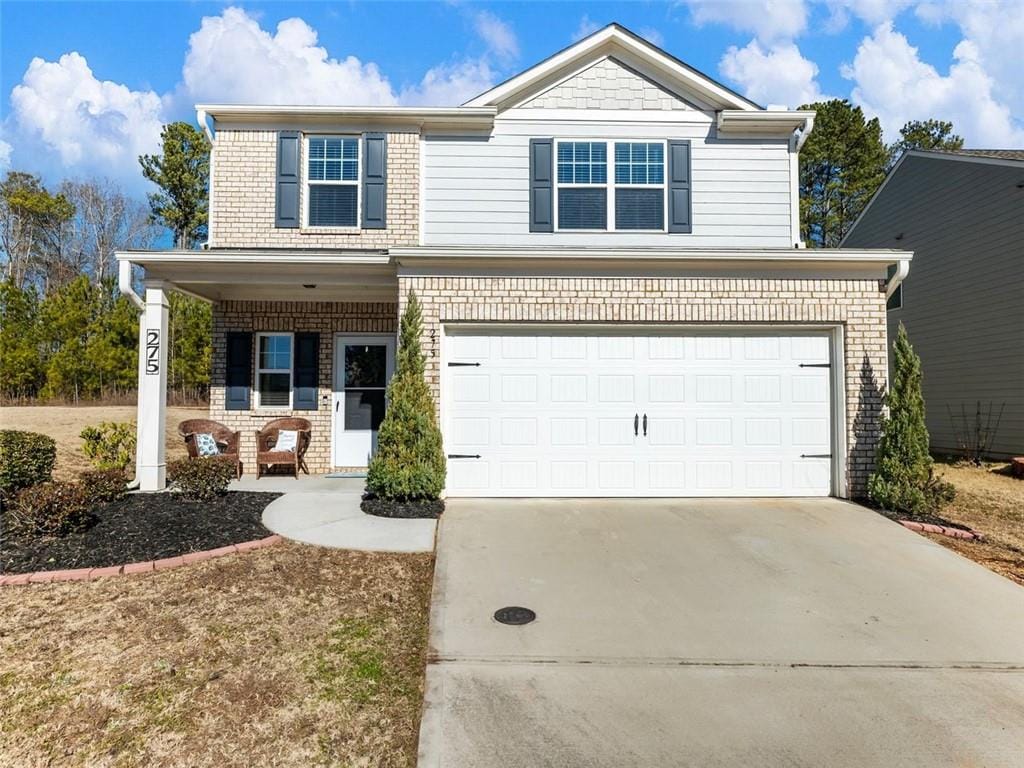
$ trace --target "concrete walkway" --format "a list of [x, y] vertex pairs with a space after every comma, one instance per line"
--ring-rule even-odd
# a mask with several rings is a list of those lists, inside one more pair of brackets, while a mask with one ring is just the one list
[[[829, 766], [833, 768], [968, 766], [1006, 767], [1024, 765], [1024, 589], [862, 507], [835, 500], [650, 500], [450, 500], [439, 533], [425, 702], [420, 741], [420, 768], [607, 766]], [[496, 608], [523, 605], [537, 612], [535, 623], [512, 628], [493, 621]]]
[[262, 522], [270, 530], [286, 538], [305, 543], [334, 548], [368, 551], [397, 552], [429, 552], [433, 550], [436, 525], [436, 520], [424, 519], [409, 520], [385, 518], [367, 515], [359, 508], [365, 482], [363, 478], [336, 478], [317, 476], [295, 478], [274, 476], [258, 479], [247, 476], [232, 483], [232, 490], [276, 492], [285, 494], [267, 506], [263, 513]]

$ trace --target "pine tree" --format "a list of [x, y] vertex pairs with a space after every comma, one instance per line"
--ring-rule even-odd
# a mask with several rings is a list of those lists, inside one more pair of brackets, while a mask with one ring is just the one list
[[437, 421], [434, 400], [425, 378], [425, 360], [421, 349], [422, 317], [420, 303], [413, 292], [401, 319], [398, 357], [395, 373], [388, 387], [388, 408], [378, 434], [377, 454], [371, 459], [367, 479], [368, 491], [381, 498], [403, 501], [438, 499], [443, 489], [446, 472], [441, 433]]
[[164, 126], [161, 132], [162, 153], [158, 155], [144, 155], [139, 157], [143, 175], [159, 187], [159, 191], [148, 194], [153, 219], [172, 230], [176, 249], [189, 249], [206, 236], [208, 217], [208, 190], [210, 159], [210, 144], [203, 132], [184, 122], [174, 122]]
[[929, 436], [925, 422], [925, 404], [923, 399], [921, 362], [911, 345], [905, 328], [901, 322], [893, 349], [894, 362], [891, 386], [886, 398], [888, 414], [883, 417], [881, 437], [877, 449], [875, 471], [869, 479], [869, 494], [872, 500], [889, 511], [914, 515], [932, 512], [952, 498], [953, 487], [934, 478], [933, 463], [929, 450]]

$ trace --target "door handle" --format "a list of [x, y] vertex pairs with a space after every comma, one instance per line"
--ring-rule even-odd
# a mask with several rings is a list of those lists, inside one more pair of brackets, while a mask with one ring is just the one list
[[339, 409], [340, 404], [340, 400], [336, 400], [335, 403], [335, 411], [337, 412]]
[[639, 433], [639, 414], [635, 414], [634, 419], [634, 434], [636, 437]]
[[647, 437], [647, 429], [648, 419], [646, 414], [644, 414], [643, 417], [643, 435]]

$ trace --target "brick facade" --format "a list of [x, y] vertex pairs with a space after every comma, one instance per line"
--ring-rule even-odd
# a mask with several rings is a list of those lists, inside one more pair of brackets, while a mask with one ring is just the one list
[[[275, 228], [275, 205], [277, 132], [272, 130], [245, 129], [239, 130], [218, 130], [213, 153], [210, 240], [212, 248], [384, 248], [392, 246], [417, 244], [419, 227], [419, 134], [415, 132], [393, 132], [388, 134], [387, 151], [387, 196], [386, 229]], [[300, 184], [300, 211], [304, 191]]]
[[[226, 301], [215, 304], [213, 310], [213, 354], [210, 402], [210, 417], [241, 432], [241, 454], [246, 473], [255, 473], [255, 432], [270, 420], [283, 416], [296, 416], [308, 419], [313, 423], [312, 440], [306, 458], [311, 474], [331, 471], [331, 396], [334, 385], [333, 379], [334, 337], [335, 333], [395, 333], [397, 326], [397, 306], [393, 303]], [[320, 336], [318, 411], [295, 411], [276, 409], [262, 409], [246, 411], [225, 411], [225, 356], [226, 334], [230, 331], [263, 331], [318, 332]], [[253, 375], [255, 370], [255, 350], [254, 346]]]
[[611, 323], [765, 323], [840, 324], [844, 327], [847, 425], [847, 471], [848, 495], [864, 497], [879, 433], [878, 423], [887, 373], [885, 293], [881, 280], [849, 280], [649, 278], [463, 277], [402, 277], [399, 282], [400, 304], [403, 308], [411, 290], [415, 290], [424, 308], [424, 349], [427, 353], [427, 377], [437, 397], [440, 389], [439, 344], [442, 323], [460, 321]]

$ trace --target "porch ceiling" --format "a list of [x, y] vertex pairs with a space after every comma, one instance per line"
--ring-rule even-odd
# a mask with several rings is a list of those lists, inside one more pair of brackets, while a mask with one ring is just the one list
[[144, 268], [146, 283], [165, 282], [174, 288], [208, 300], [357, 301], [397, 301], [397, 271], [388, 255], [379, 251], [337, 253], [302, 251], [246, 251], [206, 250], [202, 251], [127, 251], [117, 253], [117, 259]]

